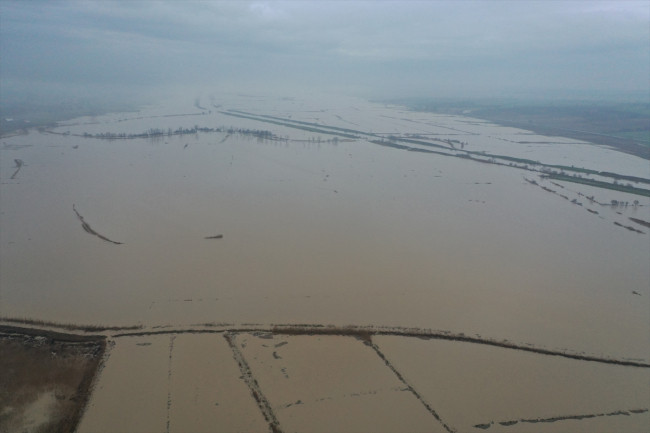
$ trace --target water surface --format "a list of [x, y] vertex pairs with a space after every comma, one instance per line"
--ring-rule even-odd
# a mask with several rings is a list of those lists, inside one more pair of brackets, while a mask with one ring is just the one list
[[[54, 130], [65, 135], [36, 132], [2, 139], [0, 315], [79, 323], [167, 325], [206, 323], [303, 323], [431, 328], [616, 357], [649, 359], [650, 236], [624, 229], [630, 216], [650, 222], [648, 197], [638, 197], [640, 205], [621, 209], [585, 202], [581, 207], [524, 180], [537, 175], [518, 169], [379, 146], [364, 139], [331, 141], [334, 136], [224, 115], [219, 110], [233, 109], [377, 133], [457, 133], [475, 147], [505, 153], [503, 146], [553, 161], [641, 176], [648, 161], [592, 145], [561, 138], [562, 144], [518, 144], [495, 139], [512, 137], [523, 132], [457, 116], [435, 116], [353, 100], [321, 101], [228, 97], [201, 114], [191, 100], [129, 113], [78, 119]], [[269, 130], [282, 140], [264, 140], [236, 133], [213, 132], [148, 139], [102, 140], [73, 134], [138, 133], [154, 128], [224, 127]], [[627, 194], [599, 189], [594, 193], [601, 203]], [[121, 245], [110, 243], [85, 231], [72, 206], [95, 232]], [[562, 183], [571, 198], [592, 187]], [[544, 143], [559, 139], [528, 134], [525, 141]], [[14, 159], [25, 162], [13, 180]]]

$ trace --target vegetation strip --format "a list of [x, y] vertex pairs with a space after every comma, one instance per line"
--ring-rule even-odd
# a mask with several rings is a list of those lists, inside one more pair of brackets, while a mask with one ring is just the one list
[[354, 135], [340, 132], [329, 131], [318, 128], [311, 127], [292, 124], [286, 121], [276, 121], [268, 119], [261, 118], [256, 116], [241, 114], [235, 113], [237, 112], [220, 111], [220, 113], [225, 115], [259, 121], [287, 127], [297, 129], [324, 134], [341, 136], [345, 138], [356, 139], [360, 137]]
[[20, 159], [14, 159], [15, 164], [16, 168], [15, 172], [14, 172], [10, 178], [12, 180], [14, 180], [24, 164], [24, 162]]
[[553, 350], [524, 345], [520, 345], [506, 341], [501, 341], [478, 337], [474, 337], [442, 331], [428, 331], [410, 328], [393, 328], [386, 330], [348, 327], [340, 328], [316, 326], [296, 327], [289, 326], [285, 327], [276, 326], [271, 329], [274, 334], [297, 335], [349, 335], [362, 337], [366, 335], [383, 335], [413, 337], [427, 339], [438, 339], [482, 344], [509, 349], [520, 350], [540, 354], [564, 357], [584, 361], [589, 361], [615, 365], [650, 368], [650, 364], [638, 361], [615, 359], [582, 354], [570, 353], [557, 350]]
[[644, 226], [650, 228], [650, 222], [645, 221], [637, 218], [632, 217], [628, 217], [630, 220], [636, 223]]
[[[538, 184], [535, 180], [524, 177], [525, 181], [531, 184], [539, 187], [543, 190], [559, 196], [569, 201], [573, 204], [583, 207], [583, 203], [579, 202], [574, 198], [572, 201], [569, 197], [543, 185]], [[584, 197], [592, 203], [595, 203], [601, 206], [611, 206], [613, 207], [621, 205], [628, 206], [627, 202], [619, 202], [615, 200], [612, 200], [611, 204], [605, 204], [597, 201], [592, 197], [585, 196], [584, 194], [578, 192], [578, 195]], [[613, 221], [615, 225], [640, 234], [644, 234], [646, 233], [631, 226], [624, 225], [617, 221]], [[629, 216], [629, 219], [642, 225], [650, 226], [650, 223], [646, 223], [642, 220], [638, 220]], [[599, 215], [599, 212], [585, 207], [587, 211], [593, 214]], [[564, 189], [565, 187], [557, 183], [551, 181], [552, 184], [560, 188]], [[638, 206], [638, 201], [637, 199], [633, 204], [633, 206]]]
[[257, 381], [253, 376], [252, 371], [243, 354], [234, 342], [234, 333], [226, 332], [228, 333], [224, 333], [224, 337], [231, 348], [233, 356], [239, 367], [245, 382], [248, 386], [252, 395], [273, 433], [281, 433], [280, 425], [269, 402], [262, 392]]
[[[549, 423], [568, 420], [580, 420], [600, 417], [621, 416], [619, 415], [628, 416], [648, 412], [648, 409], [631, 409], [629, 410], [622, 410], [606, 413], [558, 416], [547, 418], [521, 419], [498, 422], [501, 426], [511, 426], [520, 423]], [[491, 422], [474, 425], [475, 428], [486, 430], [496, 423], [493, 421]]]
[[561, 174], [549, 174], [543, 176], [552, 179], [576, 183], [592, 186], [600, 188], [613, 190], [648, 197], [650, 197], [650, 190], [639, 188], [629, 185], [623, 185], [582, 178]]
[[131, 332], [126, 332], [115, 334], [111, 336], [112, 338], [131, 337], [149, 336], [156, 335], [168, 335], [172, 334], [176, 335], [181, 334], [213, 334], [231, 332], [231, 330], [221, 329], [169, 329], [165, 330], [153, 331]]
[[287, 122], [302, 125], [319, 128], [324, 128], [336, 131], [352, 134], [367, 134], [361, 131], [347, 128], [342, 128], [333, 126], [323, 125], [317, 123], [301, 121], [273, 116], [267, 115], [257, 115], [253, 113], [244, 112], [239, 110], [229, 110], [232, 112], [250, 116], [266, 118], [275, 120], [283, 122]]
[[231, 134], [251, 135], [259, 138], [273, 140], [280, 140], [280, 138], [274, 135], [269, 130], [260, 130], [241, 128], [235, 128], [222, 126], [217, 128], [203, 127], [196, 125], [191, 128], [184, 128], [180, 127], [173, 131], [170, 127], [166, 130], [158, 128], [151, 128], [147, 131], [139, 133], [112, 133], [108, 132], [104, 133], [91, 134], [86, 132], [82, 134], [59, 133], [52, 131], [47, 131], [52, 134], [63, 135], [70, 135], [78, 137], [111, 140], [122, 140], [150, 138], [168, 137], [182, 135], [194, 135], [200, 133], [226, 133], [228, 134], [221, 142], [225, 141]]
[[[232, 334], [254, 332], [270, 332], [275, 335], [331, 335], [354, 336], [362, 339], [366, 339], [374, 335], [381, 335], [411, 337], [423, 339], [439, 339], [487, 345], [509, 349], [526, 351], [539, 354], [614, 365], [644, 368], [650, 368], [650, 362], [639, 360], [621, 359], [535, 347], [529, 344], [518, 344], [505, 340], [497, 340], [478, 336], [474, 337], [448, 331], [401, 327], [343, 326], [336, 326], [317, 324], [274, 324], [267, 326], [260, 324], [241, 325], [229, 324], [222, 324], [216, 325], [212, 323], [196, 324], [184, 329], [172, 328], [157, 330], [146, 330], [140, 325], [124, 327], [88, 326], [64, 324], [28, 319], [0, 318], [0, 321], [26, 324], [71, 330], [102, 332], [111, 331], [123, 331], [109, 336], [113, 338], [124, 337], [133, 337], [151, 335], [179, 334], [226, 333]], [[0, 325], [0, 329], [13, 327], [5, 325]], [[211, 327], [216, 329], [203, 329], [199, 327]], [[39, 330], [32, 330], [36, 332], [44, 332]]]
[[28, 328], [4, 325], [0, 325], [0, 334], [18, 334], [32, 336], [43, 336], [55, 341], [64, 342], [94, 342], [107, 340], [105, 335], [83, 335], [62, 333], [54, 331], [41, 329]]
[[[49, 327], [63, 329], [70, 331], [100, 332], [107, 331], [133, 330], [142, 329], [142, 325], [122, 326], [85, 325], [66, 323], [59, 323], [48, 321], [33, 319], [5, 317], [0, 317], [0, 322], [18, 323], [19, 324], [43, 327]], [[30, 329], [28, 328], [19, 328], [22, 329]]]
[[168, 387], [167, 406], [166, 432], [169, 433], [170, 431], [170, 423], [171, 421], [170, 416], [172, 400], [171, 393], [172, 362], [174, 342], [177, 335], [171, 335], [170, 338], [169, 348], [168, 371]]
[[428, 402], [425, 401], [421, 394], [414, 389], [414, 388], [393, 365], [380, 350], [377, 345], [373, 343], [371, 339], [363, 340], [364, 344], [370, 346], [383, 361], [385, 364], [406, 387], [438, 422], [440, 422], [447, 432], [454, 433], [457, 431], [444, 422], [435, 410], [431, 406]]
[[[415, 152], [428, 153], [440, 155], [445, 156], [455, 156], [444, 152], [436, 151], [428, 149], [424, 149], [398, 144], [392, 141], [388, 141], [381, 139], [383, 140], [367, 140], [371, 143], [387, 147], [403, 150]], [[438, 146], [432, 144], [431, 146], [438, 147]]]
[[84, 219], [76, 209], [75, 205], [73, 203], [73, 210], [82, 224], [83, 229], [88, 233], [98, 237], [103, 240], [107, 242], [119, 245], [124, 244], [121, 242], [114, 241], [98, 233], [90, 227], [90, 226]]

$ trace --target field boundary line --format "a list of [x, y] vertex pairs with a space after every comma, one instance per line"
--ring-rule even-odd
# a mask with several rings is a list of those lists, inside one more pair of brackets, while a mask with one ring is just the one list
[[371, 340], [364, 340], [363, 343], [373, 349], [376, 353], [383, 361], [385, 364], [416, 398], [437, 421], [440, 422], [447, 432], [452, 433], [456, 433], [456, 430], [448, 425], [424, 398], [406, 379], [388, 359], [374, 342]]
[[247, 385], [261, 412], [273, 433], [282, 433], [279, 422], [268, 400], [264, 395], [257, 381], [254, 377], [251, 369], [243, 354], [236, 344], [234, 340], [236, 333], [227, 332], [222, 333], [233, 353], [233, 357], [237, 363], [242, 374], [243, 379]]

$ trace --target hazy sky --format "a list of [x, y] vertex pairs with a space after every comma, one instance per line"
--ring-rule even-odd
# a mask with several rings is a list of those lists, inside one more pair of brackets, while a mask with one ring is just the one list
[[412, 96], [589, 96], [635, 94], [647, 99], [650, 91], [650, 1], [481, 1], [365, 2], [331, 1], [242, 1], [230, 2], [148, 1], [98, 2], [12, 1], [0, 0], [0, 76], [3, 93], [65, 90], [91, 93], [170, 88], [186, 84], [217, 91], [259, 91], [324, 90], [373, 97]]

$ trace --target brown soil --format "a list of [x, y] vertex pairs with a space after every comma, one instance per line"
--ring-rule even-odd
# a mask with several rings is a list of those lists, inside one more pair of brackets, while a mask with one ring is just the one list
[[89, 396], [91, 385], [105, 349], [105, 336], [82, 336], [5, 326], [0, 326], [0, 408], [0, 431], [73, 432], [76, 427]]

